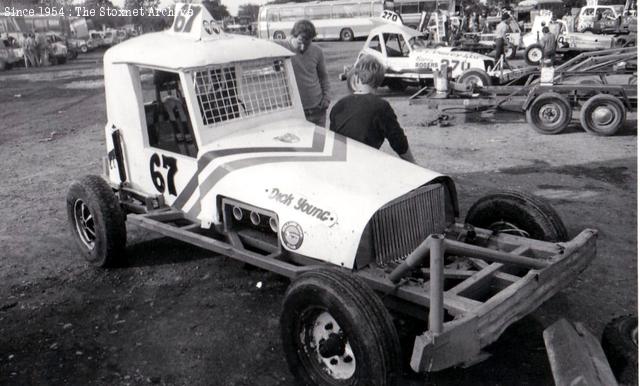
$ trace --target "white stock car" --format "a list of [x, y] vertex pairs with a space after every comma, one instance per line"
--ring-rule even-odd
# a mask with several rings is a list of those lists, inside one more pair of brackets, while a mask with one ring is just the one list
[[71, 184], [66, 199], [70, 229], [83, 256], [95, 267], [115, 266], [125, 258], [126, 222], [289, 277], [293, 281], [285, 295], [281, 317], [281, 331], [286, 359], [299, 384], [393, 385], [400, 381], [401, 349], [392, 318], [378, 294], [386, 293], [385, 302], [400, 313], [424, 319], [424, 333], [416, 335], [411, 364], [414, 371], [434, 371], [476, 360], [484, 347], [497, 339], [507, 326], [529, 313], [572, 281], [595, 256], [596, 231], [585, 230], [568, 242], [566, 230], [556, 212], [537, 198], [511, 191], [486, 196], [472, 206], [464, 225], [456, 223], [457, 203], [454, 182], [448, 177], [407, 162], [306, 122], [290, 61], [291, 52], [272, 42], [244, 36], [224, 34], [201, 5], [177, 4], [178, 15], [169, 31], [147, 34], [121, 43], [105, 52], [104, 65], [107, 110], [105, 176], [86, 176]]
[[451, 77], [461, 82], [468, 76], [477, 74], [479, 69], [485, 75], [494, 65], [494, 59], [485, 55], [472, 52], [460, 51], [450, 47], [428, 47], [432, 43], [424, 35], [416, 30], [400, 24], [385, 23], [371, 31], [353, 66], [346, 68], [341, 76], [341, 80], [347, 80], [348, 87], [353, 90], [355, 86], [355, 78], [352, 70], [360, 57], [366, 54], [376, 57], [385, 66], [385, 80], [383, 84], [393, 90], [403, 90], [409, 85], [424, 85], [433, 80], [433, 71], [443, 64], [447, 64], [451, 72]]

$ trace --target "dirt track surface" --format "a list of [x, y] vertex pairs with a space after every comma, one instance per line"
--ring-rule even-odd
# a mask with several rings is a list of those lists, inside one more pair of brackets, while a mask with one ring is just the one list
[[[278, 317], [287, 281], [264, 271], [246, 269], [242, 264], [182, 243], [146, 233], [130, 225], [128, 232], [128, 266], [112, 270], [93, 270], [85, 264], [75, 248], [68, 230], [64, 196], [71, 181], [85, 174], [100, 174], [104, 145], [103, 128], [106, 121], [100, 53], [91, 53], [63, 66], [28, 71], [20, 69], [0, 74], [0, 156], [2, 160], [0, 194], [0, 384], [38, 384], [117, 385], [138, 384], [293, 385], [280, 344]], [[612, 316], [637, 312], [637, 226], [636, 114], [630, 115], [624, 131], [615, 137], [604, 138], [587, 135], [577, 125], [562, 135], [543, 136], [530, 129], [519, 114], [469, 118], [453, 114], [453, 127], [427, 126], [438, 115], [422, 106], [410, 106], [405, 95], [381, 92], [392, 103], [420, 165], [455, 177], [463, 215], [472, 202], [491, 190], [505, 188], [521, 189], [548, 198], [563, 218], [572, 237], [587, 227], [599, 229], [597, 260], [571, 286], [505, 332], [487, 351], [492, 355], [488, 360], [465, 369], [453, 369], [421, 377], [407, 372], [404, 385], [517, 384], [553, 384], [542, 337], [542, 330], [560, 317], [583, 322], [597, 337]], [[322, 43], [333, 80], [345, 64], [351, 64], [362, 42], [346, 43]], [[346, 85], [333, 81], [334, 100], [346, 94]], [[410, 338], [404, 349], [411, 351]]]

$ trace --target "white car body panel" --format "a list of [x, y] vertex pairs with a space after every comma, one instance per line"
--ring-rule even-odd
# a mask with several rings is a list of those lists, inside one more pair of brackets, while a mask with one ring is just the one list
[[[112, 184], [117, 185], [120, 181], [112, 136], [116, 129], [122, 140], [127, 182], [131, 188], [152, 197], [162, 195], [165, 203], [185, 213], [188, 218], [199, 221], [203, 227], [222, 224], [219, 205], [222, 196], [277, 214], [279, 222], [278, 237], [281, 241], [286, 223], [296, 223], [303, 231], [303, 242], [293, 248], [282, 242], [282, 247], [304, 256], [352, 268], [363, 231], [374, 213], [388, 202], [438, 178], [448, 178], [329, 131], [315, 126], [305, 120], [289, 57], [291, 53], [273, 42], [224, 34], [211, 38], [165, 31], [131, 39], [108, 50], [104, 58], [104, 70], [108, 122], [105, 128], [109, 158], [107, 173]], [[194, 89], [192, 73], [196, 69], [221, 63], [228, 64], [262, 57], [283, 59], [286, 67], [286, 79], [292, 98], [292, 106], [254, 116], [243, 117], [204, 126]], [[178, 72], [199, 151], [196, 158], [149, 146], [139, 67]], [[156, 42], [161, 43], [162, 50], [140, 50]], [[155, 177], [167, 183], [160, 190]]]

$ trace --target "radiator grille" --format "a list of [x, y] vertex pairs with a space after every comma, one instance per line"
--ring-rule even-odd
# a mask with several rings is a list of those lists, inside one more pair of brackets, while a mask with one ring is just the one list
[[389, 203], [375, 213], [372, 219], [372, 227], [374, 250], [376, 261], [379, 266], [384, 266], [393, 261], [404, 259], [428, 236], [433, 233], [442, 233], [446, 226], [445, 211], [445, 190], [442, 184], [434, 184], [421, 187]]

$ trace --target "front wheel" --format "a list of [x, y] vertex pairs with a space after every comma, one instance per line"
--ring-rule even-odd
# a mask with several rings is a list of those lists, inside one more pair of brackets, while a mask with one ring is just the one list
[[285, 33], [281, 31], [276, 31], [275, 33], [274, 31], [273, 38], [275, 40], [284, 40], [286, 37]]
[[296, 384], [307, 385], [361, 385], [382, 386], [397, 385], [401, 359], [398, 336], [390, 316], [379, 297], [359, 278], [352, 274], [334, 269], [316, 269], [301, 274], [286, 291], [280, 322], [284, 350], [290, 370], [297, 380]]
[[543, 47], [539, 44], [534, 44], [526, 48], [525, 53], [525, 60], [527, 64], [532, 65], [537, 65], [541, 63], [543, 56]]
[[514, 59], [516, 56], [517, 51], [517, 47], [516, 46], [512, 44], [508, 44], [505, 50], [504, 54], [507, 59]]
[[88, 175], [78, 181], [74, 181], [69, 188], [66, 200], [68, 218], [72, 235], [84, 258], [92, 265], [99, 267], [108, 267], [115, 266], [122, 260], [126, 243], [126, 227], [125, 222], [126, 218], [111, 188], [105, 180], [98, 176]]
[[80, 47], [80, 51], [83, 53], [87, 53], [88, 51], [88, 47], [87, 45], [83, 45]]
[[572, 110], [571, 106], [566, 98], [559, 94], [554, 92], [545, 92], [537, 97], [526, 110], [526, 120], [533, 129], [542, 134], [556, 134], [560, 133], [566, 129], [570, 122], [572, 117]]
[[473, 86], [486, 87], [491, 85], [491, 79], [487, 73], [487, 72], [481, 69], [471, 68], [464, 71], [458, 78], [457, 83], [460, 83], [464, 85], [468, 88], [472, 88]]
[[491, 230], [497, 233], [505, 233], [540, 240], [552, 242], [559, 242], [568, 240], [568, 233], [562, 219], [549, 203], [541, 198], [522, 192], [511, 190], [506, 190], [490, 194], [480, 199], [472, 205], [467, 214], [464, 222], [475, 226]]
[[615, 134], [623, 125], [626, 119], [626, 109], [623, 103], [615, 96], [606, 94], [598, 94], [591, 97], [582, 107], [580, 114], [580, 119], [582, 127], [589, 133], [602, 136], [610, 136]]

